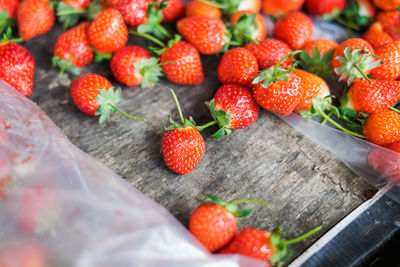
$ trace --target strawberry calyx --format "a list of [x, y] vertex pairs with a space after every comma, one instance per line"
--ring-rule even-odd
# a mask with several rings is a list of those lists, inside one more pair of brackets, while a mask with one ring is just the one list
[[225, 14], [229, 16], [233, 15], [238, 9], [241, 1], [242, 0], [200, 0], [199, 1], [210, 5], [219, 8]]
[[155, 1], [148, 6], [148, 22], [142, 24], [137, 27], [137, 31], [140, 33], [149, 33], [153, 34], [158, 38], [163, 39], [168, 38], [172, 38], [172, 36], [161, 24], [163, 19], [162, 10], [167, 7], [166, 0], [162, 0], [162, 1], [158, 3]]
[[137, 120], [144, 121], [145, 119], [132, 116], [120, 110], [116, 105], [122, 101], [122, 92], [120, 88], [119, 87], [116, 91], [113, 86], [107, 90], [103, 88], [99, 90], [99, 94], [96, 97], [97, 102], [98, 100], [99, 106], [95, 113], [96, 116], [100, 114], [99, 123], [103, 123], [110, 117], [111, 113], [113, 113], [117, 112], [126, 117], [132, 119]]
[[229, 127], [231, 120], [231, 115], [225, 111], [224, 110], [220, 110], [215, 108], [215, 101], [213, 98], [211, 101], [207, 102], [206, 103], [211, 113], [212, 117], [218, 124], [220, 128], [217, 132], [212, 135], [213, 138], [220, 138], [225, 135], [230, 135], [233, 129], [229, 128]]
[[23, 41], [23, 38], [12, 38], [12, 31], [11, 27], [8, 27], [6, 31], [3, 35], [2, 39], [0, 41], [0, 45], [10, 42], [15, 43], [19, 43]]
[[152, 87], [159, 82], [160, 77], [162, 77], [163, 73], [161, 68], [161, 64], [159, 63], [159, 59], [154, 57], [152, 57], [148, 59], [146, 58], [142, 58], [140, 62], [136, 63], [134, 63], [134, 67], [138, 70], [142, 77], [141, 87], [143, 88]]
[[100, 63], [105, 60], [108, 60], [112, 58], [112, 54], [101, 53], [97, 51], [93, 48], [92, 49], [95, 53], [95, 60], [94, 58], [95, 63]]
[[238, 46], [242, 46], [248, 43], [253, 42], [258, 44], [257, 35], [257, 30], [258, 26], [256, 20], [257, 14], [252, 14], [248, 15], [244, 13], [239, 19], [237, 23], [233, 24], [227, 24], [228, 32], [225, 34], [229, 37], [228, 45]]
[[52, 59], [52, 64], [57, 67], [60, 68], [59, 75], [60, 76], [66, 71], [72, 73], [72, 74], [77, 76], [78, 75], [82, 72], [82, 69], [73, 64], [71, 60], [67, 59], [63, 59], [59, 57], [55, 56]]
[[373, 16], [367, 16], [361, 15], [361, 11], [360, 4], [356, 1], [347, 1], [345, 6], [342, 12], [338, 12], [332, 13], [330, 17], [325, 17], [325, 19], [334, 20], [338, 23], [342, 25], [347, 29], [350, 34], [352, 30], [361, 31], [368, 27], [373, 20]]
[[331, 63], [333, 54], [335, 50], [333, 49], [327, 52], [322, 58], [318, 47], [316, 47], [313, 53], [312, 57], [307, 53], [303, 50], [298, 56], [296, 63], [299, 68], [316, 75], [325, 79], [326, 79], [332, 76], [332, 67]]
[[82, 14], [86, 13], [86, 11], [82, 9], [78, 9], [73, 6], [60, 1], [61, 2], [56, 2], [56, 14], [58, 19], [63, 25], [64, 29], [68, 28], [69, 26], [73, 26], [77, 24], [79, 20], [79, 16]]
[[197, 197], [195, 198], [199, 203], [204, 204], [216, 204], [221, 206], [225, 208], [225, 209], [236, 217], [240, 218], [246, 216], [252, 212], [254, 208], [243, 209], [239, 209], [237, 204], [244, 203], [254, 203], [262, 205], [269, 208], [269, 204], [264, 201], [263, 201], [256, 199], [242, 199], [234, 200], [230, 202], [223, 201], [223, 200], [211, 194], [203, 194], [205, 195], [203, 196], [207, 198], [207, 200], [201, 199]]
[[10, 18], [8, 14], [8, 10], [6, 9], [1, 11], [0, 12], [0, 33], [1, 33], [6, 29], [10, 27], [14, 26], [15, 22], [15, 20]]
[[340, 80], [347, 79], [348, 85], [352, 84], [356, 78], [361, 80], [365, 79], [370, 82], [371, 82], [370, 78], [366, 74], [367, 71], [373, 69], [384, 63], [380, 60], [375, 60], [377, 56], [375, 55], [368, 56], [367, 51], [356, 48], [352, 52], [348, 46], [344, 50], [344, 56], [339, 56], [335, 58], [341, 63], [341, 66], [334, 69], [335, 73], [340, 76]]
[[273, 255], [270, 260], [269, 260], [272, 265], [276, 265], [282, 262], [287, 261], [290, 257], [291, 256], [289, 252], [290, 245], [293, 244], [297, 243], [305, 239], [321, 230], [322, 228], [323, 227], [319, 226], [304, 234], [294, 239], [288, 240], [282, 239], [280, 236], [282, 232], [282, 227], [277, 227], [271, 232], [270, 241], [274, 249], [274, 251]]

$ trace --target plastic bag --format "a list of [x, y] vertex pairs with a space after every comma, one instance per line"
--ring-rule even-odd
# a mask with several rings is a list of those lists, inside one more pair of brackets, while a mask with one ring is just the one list
[[106, 167], [71, 144], [58, 128], [53, 123], [35, 104], [0, 79], [0, 160], [0, 266], [11, 266], [5, 263], [28, 262], [36, 262], [37, 266], [166, 266], [265, 266], [265, 263], [239, 256], [217, 256], [209, 254], [168, 211], [138, 191]]

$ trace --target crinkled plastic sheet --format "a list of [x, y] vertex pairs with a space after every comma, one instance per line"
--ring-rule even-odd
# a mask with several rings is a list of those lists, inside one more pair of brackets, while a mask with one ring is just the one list
[[[0, 79], [0, 262], [0, 266], [8, 267], [13, 265], [1, 265], [8, 260], [25, 259], [30, 252], [37, 257], [45, 259], [46, 264], [37, 266], [94, 266], [98, 267], [113, 266], [265, 266], [265, 263], [239, 256], [216, 256], [209, 254], [167, 210], [138, 191], [106, 167], [90, 156], [75, 147], [40, 109], [39, 107]], [[25, 219], [34, 210], [42, 216], [35, 217], [35, 228]], [[36, 205], [38, 199], [42, 202]]]

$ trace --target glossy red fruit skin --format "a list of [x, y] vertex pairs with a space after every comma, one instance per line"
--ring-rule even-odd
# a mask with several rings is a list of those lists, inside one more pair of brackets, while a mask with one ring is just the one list
[[261, 83], [253, 85], [253, 95], [258, 104], [264, 108], [268, 110], [276, 113], [283, 116], [289, 115], [293, 112], [296, 107], [300, 102], [302, 98], [304, 90], [304, 86], [302, 80], [296, 75], [290, 72], [289, 77], [289, 81], [287, 82], [281, 80], [275, 83], [271, 84], [268, 88], [264, 88]]
[[274, 249], [271, 243], [270, 238], [270, 234], [269, 232], [253, 228], [245, 228], [237, 234], [234, 240], [236, 243], [236, 252], [243, 255], [263, 261], [267, 261], [270, 260], [274, 253]]
[[294, 11], [287, 14], [280, 18], [275, 25], [274, 31], [274, 35], [276, 38], [286, 42], [293, 49], [300, 49], [307, 43], [312, 39], [314, 31], [312, 21], [308, 16], [303, 13], [298, 11]]
[[383, 64], [377, 67], [371, 71], [371, 77], [379, 79], [390, 79], [394, 80], [400, 78], [400, 39], [399, 41], [395, 41], [379, 47], [375, 50], [375, 54], [378, 56], [378, 59], [382, 60]]
[[281, 13], [285, 14], [289, 12], [301, 9], [303, 5], [305, 0], [263, 0], [263, 12], [266, 14], [270, 14], [275, 16], [279, 16]]
[[167, 3], [166, 1], [167, 7], [162, 10], [163, 20], [164, 23], [170, 23], [175, 21], [183, 16], [185, 10], [185, 6], [183, 1], [181, 0], [169, 0]]
[[220, 81], [224, 84], [231, 83], [235, 83], [243, 85], [249, 85], [253, 82], [253, 77], [257, 75], [258, 71], [258, 65], [256, 57], [249, 51], [244, 48], [234, 48], [224, 54], [219, 64], [218, 69], [218, 76]]
[[386, 32], [395, 40], [400, 40], [400, 13], [397, 9], [392, 11], [380, 12], [376, 15], [376, 21], [382, 24], [383, 27]]
[[206, 3], [195, 0], [192, 0], [187, 3], [185, 11], [185, 16], [188, 17], [205, 17], [219, 19], [221, 18], [222, 14], [220, 9], [216, 7], [210, 5]]
[[148, 22], [148, 18], [147, 11], [148, 7], [152, 2], [152, 0], [106, 0], [108, 7], [117, 9], [121, 14], [128, 25], [135, 27], [141, 24]]
[[380, 111], [385, 110], [394, 105], [400, 98], [400, 81], [388, 80], [378, 80], [372, 79], [370, 84], [367, 80], [359, 81], [355, 81], [348, 91], [349, 101], [348, 103], [350, 108], [358, 112], [364, 112], [362, 113], [372, 114]]
[[24, 95], [28, 97], [32, 95], [33, 89], [33, 83], [35, 68], [35, 61], [33, 57], [28, 50], [26, 50], [23, 46], [10, 42], [8, 42], [0, 45], [0, 78], [8, 83], [15, 88]]
[[120, 82], [125, 84], [129, 86], [135, 86], [139, 85], [142, 81], [142, 76], [139, 71], [134, 65], [135, 63], [139, 63], [143, 58], [148, 59], [152, 57], [149, 52], [143, 48], [139, 46], [125, 46], [125, 47], [117, 51], [113, 56], [110, 62], [111, 71], [116, 79]]
[[201, 54], [208, 55], [214, 54], [220, 52], [226, 43], [224, 39], [226, 27], [222, 20], [218, 19], [201, 17], [188, 17], [182, 19], [177, 22], [177, 28], [180, 34], [198, 50]]
[[91, 1], [92, 0], [62, 0], [64, 3], [72, 6], [76, 8], [77, 9], [85, 9], [90, 5]]
[[179, 41], [160, 55], [160, 62], [162, 63], [170, 61], [175, 61], [175, 62], [167, 64], [162, 65], [162, 68], [168, 80], [174, 83], [182, 85], [197, 85], [203, 82], [204, 76], [202, 65], [199, 53], [190, 43], [183, 41]]
[[230, 118], [231, 120], [228, 128], [235, 129], [242, 129], [246, 128], [257, 120], [259, 108], [259, 106], [252, 95], [251, 91], [246, 87], [234, 84], [226, 84], [219, 88], [214, 96], [214, 105], [215, 109], [224, 111], [230, 114]]
[[303, 50], [311, 57], [312, 57], [316, 48], [318, 48], [318, 49], [320, 53], [320, 57], [323, 58], [328, 51], [335, 50], [338, 46], [338, 44], [334, 41], [327, 39], [316, 39], [314, 40], [313, 40], [304, 45], [302, 49]]
[[370, 43], [375, 49], [381, 46], [391, 42], [393, 41], [392, 37], [387, 33], [385, 32], [381, 23], [377, 22], [376, 22], [371, 25], [369, 29], [364, 33], [363, 38], [364, 39]]
[[0, 11], [7, 10], [9, 19], [10, 18], [15, 18], [16, 16], [17, 8], [19, 4], [19, 0], [0, 0]]
[[124, 47], [128, 39], [128, 30], [125, 24], [122, 16], [120, 12], [116, 9], [108, 8], [101, 13], [90, 25], [88, 32], [89, 40], [91, 45], [95, 48], [97, 52], [106, 54], [113, 53]]
[[209, 252], [215, 252], [227, 244], [234, 236], [237, 230], [237, 223], [235, 217], [222, 206], [215, 204], [201, 204], [192, 213], [189, 224], [189, 230], [203, 245]]
[[[244, 46], [244, 48], [252, 52], [256, 58], [260, 69], [265, 69], [276, 65], [279, 61], [283, 57], [293, 51], [285, 42], [275, 39], [271, 38], [267, 38], [258, 44], [254, 43], [250, 43]], [[292, 57], [291, 57], [282, 62], [281, 67], [289, 67], [292, 62]]]
[[19, 35], [26, 41], [36, 37], [44, 34], [51, 30], [54, 24], [55, 20], [55, 15], [49, 4], [46, 0], [25, 0], [19, 4], [17, 11], [17, 20], [19, 31]]
[[400, 0], [373, 0], [374, 4], [380, 9], [388, 11], [393, 10], [400, 7]]
[[79, 109], [88, 115], [95, 116], [95, 113], [99, 106], [99, 104], [96, 98], [99, 93], [100, 89], [108, 90], [112, 86], [110, 82], [105, 78], [99, 75], [88, 73], [90, 74], [85, 74], [71, 82], [70, 89], [71, 96], [74, 102]]
[[364, 126], [363, 133], [367, 140], [378, 145], [385, 146], [394, 143], [400, 142], [400, 114], [390, 110], [384, 110], [370, 115], [366, 122]]
[[330, 14], [335, 10], [339, 11], [339, 12], [343, 10], [344, 6], [345, 6], [346, 0], [306, 0], [306, 1], [305, 5], [308, 13], [314, 16], [321, 16], [326, 14]]
[[90, 47], [88, 36], [89, 22], [83, 22], [77, 26], [61, 34], [58, 38], [55, 45], [54, 50], [54, 55], [65, 60], [69, 60], [78, 67], [83, 67], [89, 64], [93, 60], [94, 54]]
[[173, 171], [179, 174], [186, 174], [192, 171], [197, 165], [200, 161], [204, 154], [205, 148], [205, 144], [203, 139], [201, 135], [198, 130], [193, 127], [187, 127], [182, 129], [166, 130], [163, 136], [161, 144], [162, 152], [164, 159], [165, 164]]

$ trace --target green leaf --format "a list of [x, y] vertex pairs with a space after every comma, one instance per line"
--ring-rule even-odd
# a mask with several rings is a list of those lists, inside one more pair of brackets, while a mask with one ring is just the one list
[[241, 217], [247, 216], [249, 214], [253, 211], [253, 208], [248, 208], [250, 209], [242, 209], [235, 212], [232, 212], [232, 214], [236, 217], [240, 218]]
[[99, 95], [97, 95], [96, 100], [98, 101], [99, 105], [98, 109], [96, 110], [95, 115], [100, 115], [99, 122], [99, 123], [103, 123], [110, 117], [111, 113], [115, 113], [117, 111], [113, 108], [119, 103], [122, 101], [122, 92], [120, 88], [118, 88], [115, 92], [113, 87], [112, 87], [107, 90], [103, 88], [99, 90]]
[[225, 135], [225, 130], [226, 129], [222, 128], [220, 129], [215, 133], [212, 135], [212, 137], [217, 139], [220, 138]]
[[236, 46], [242, 46], [248, 43], [253, 42], [258, 43], [257, 36], [257, 30], [258, 24], [257, 26], [256, 18], [257, 14], [253, 14], [247, 15], [248, 14], [243, 14], [239, 19], [237, 23], [233, 25], [231, 24], [228, 25], [228, 29], [230, 32], [230, 34], [226, 36], [231, 40], [228, 41]]

